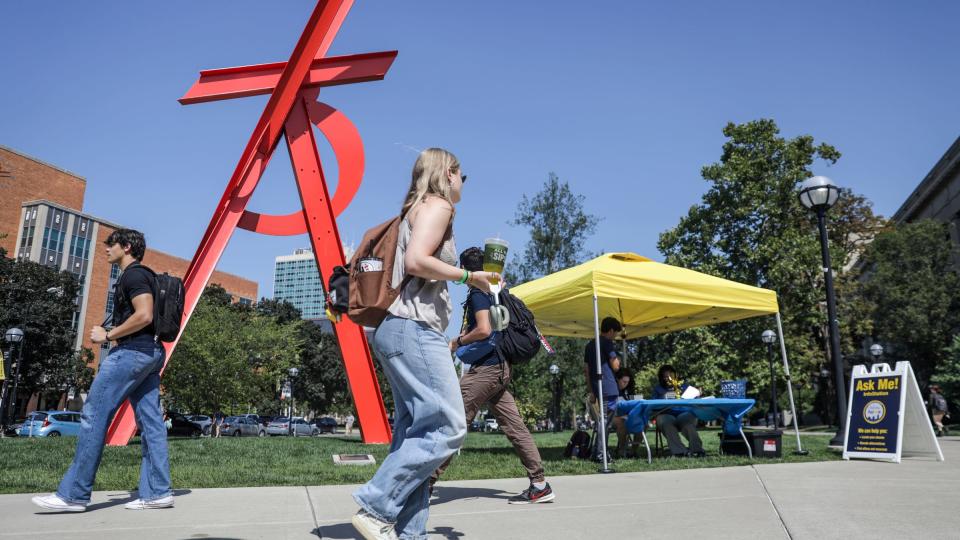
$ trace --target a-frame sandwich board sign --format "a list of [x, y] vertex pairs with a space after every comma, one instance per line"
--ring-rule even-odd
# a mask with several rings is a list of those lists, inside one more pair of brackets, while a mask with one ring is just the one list
[[890, 461], [899, 463], [902, 456], [934, 456], [940, 461], [945, 460], [926, 411], [920, 389], [910, 363], [902, 360], [892, 369], [885, 363], [873, 364], [869, 370], [863, 365], [853, 366], [847, 410], [847, 427], [844, 440], [843, 459], [864, 458]]

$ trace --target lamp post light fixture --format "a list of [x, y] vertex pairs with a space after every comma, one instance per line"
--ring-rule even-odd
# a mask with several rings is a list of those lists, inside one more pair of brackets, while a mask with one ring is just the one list
[[840, 351], [840, 342], [836, 308], [836, 304], [826, 225], [826, 213], [839, 199], [840, 189], [826, 176], [814, 176], [801, 183], [799, 197], [801, 204], [808, 209], [816, 213], [817, 217], [822, 256], [822, 261], [827, 299], [828, 323], [830, 350], [833, 361], [836, 390], [838, 431], [830, 442], [830, 446], [843, 446], [846, 417], [846, 402], [843, 361]]
[[20, 328], [13, 327], [7, 330], [4, 336], [5, 341], [10, 344], [11, 361], [13, 358], [13, 346], [17, 347], [16, 365], [14, 369], [12, 391], [7, 400], [3, 402], [3, 409], [0, 413], [3, 416], [0, 419], [0, 432], [5, 431], [9, 412], [11, 405], [16, 403], [18, 385], [22, 362], [22, 354], [25, 340], [24, 333]]
[[875, 362], [879, 362], [882, 357], [884, 352], [884, 348], [880, 344], [876, 343], [870, 346], [869, 350]]
[[553, 425], [553, 432], [561, 432], [560, 419], [560, 370], [559, 366], [555, 364], [551, 364], [549, 370], [553, 380]]
[[762, 342], [766, 344], [767, 349], [770, 372], [771, 400], [771, 408], [774, 430], [779, 429], [776, 380], [774, 362], [773, 344], [776, 342], [776, 334], [771, 330], [765, 330], [761, 336]]
[[288, 433], [296, 437], [296, 432], [294, 429], [294, 409], [295, 405], [294, 390], [294, 379], [299, 375], [299, 369], [295, 367], [291, 367], [288, 371], [290, 386], [290, 410], [288, 426]]

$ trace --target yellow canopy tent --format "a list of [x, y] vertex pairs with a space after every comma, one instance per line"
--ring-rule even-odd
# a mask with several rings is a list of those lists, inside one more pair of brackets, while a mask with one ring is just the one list
[[611, 315], [622, 322], [627, 338], [635, 338], [763, 315], [777, 314], [778, 308], [776, 294], [772, 291], [742, 284], [682, 268], [659, 263], [632, 253], [613, 253], [603, 255], [585, 263], [515, 287], [510, 291], [523, 300], [535, 315], [538, 327], [544, 335], [576, 337], [595, 337], [594, 300], [596, 296], [600, 319]]
[[[799, 449], [800, 443], [786, 353], [776, 294], [772, 291], [661, 263], [633, 253], [610, 253], [576, 266], [512, 288], [511, 292], [523, 301], [534, 315], [539, 330], [545, 335], [590, 338], [599, 338], [599, 320], [609, 316], [617, 318], [624, 325], [624, 338], [636, 338], [765, 315], [775, 315]], [[601, 370], [598, 360], [597, 373]]]

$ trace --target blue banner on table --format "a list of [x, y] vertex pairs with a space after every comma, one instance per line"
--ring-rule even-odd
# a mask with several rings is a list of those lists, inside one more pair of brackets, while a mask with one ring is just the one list
[[903, 376], [899, 374], [857, 377], [851, 385], [852, 389], [851, 403], [846, 451], [860, 453], [897, 454], [898, 446]]

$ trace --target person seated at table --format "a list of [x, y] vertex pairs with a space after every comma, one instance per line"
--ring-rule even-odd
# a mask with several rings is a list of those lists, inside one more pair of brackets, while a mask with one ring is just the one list
[[[617, 384], [619, 392], [618, 401], [624, 401], [632, 399], [636, 392], [633, 373], [629, 368], [624, 367], [620, 369], [616, 376]], [[613, 425], [616, 431], [618, 439], [618, 443], [616, 455], [621, 458], [628, 457], [627, 452], [627, 448], [630, 441], [626, 425], [626, 415], [621, 416], [615, 416], [613, 419]]]
[[[686, 456], [701, 457], [705, 456], [701, 440], [697, 432], [697, 417], [691, 412], [682, 408], [673, 408], [660, 413], [656, 418], [657, 425], [667, 440], [671, 454], [675, 457], [682, 457]], [[669, 365], [662, 365], [658, 371], [658, 383], [653, 390], [653, 399], [676, 399], [680, 398], [676, 391], [678, 378], [675, 369]], [[689, 385], [680, 383], [679, 389], [681, 395]], [[684, 445], [680, 438], [681, 432], [687, 440], [690, 448]]]

